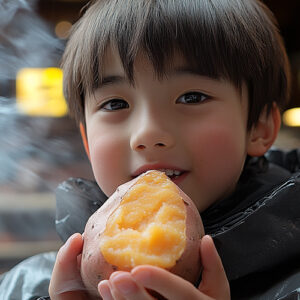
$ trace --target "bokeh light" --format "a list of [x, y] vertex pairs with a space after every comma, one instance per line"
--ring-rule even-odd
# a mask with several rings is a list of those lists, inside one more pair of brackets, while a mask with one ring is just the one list
[[57, 23], [55, 27], [55, 33], [57, 37], [61, 39], [65, 39], [68, 38], [70, 30], [72, 26], [72, 23], [68, 21], [61, 21]]
[[300, 127], [300, 107], [296, 107], [288, 110], [284, 112], [283, 117], [283, 121], [284, 125], [292, 127]]

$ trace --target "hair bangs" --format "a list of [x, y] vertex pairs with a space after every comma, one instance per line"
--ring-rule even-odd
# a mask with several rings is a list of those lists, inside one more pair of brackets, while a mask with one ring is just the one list
[[[112, 44], [116, 45], [126, 74], [130, 80], [134, 81], [133, 67], [135, 59], [139, 52], [144, 52], [151, 62], [158, 77], [163, 76], [168, 67], [172, 64], [172, 60], [175, 53], [183, 55], [189, 67], [199, 74], [214, 78], [226, 78], [232, 81], [239, 86], [241, 82], [241, 72], [239, 69], [240, 64], [236, 64], [237, 55], [240, 55], [240, 45], [232, 43], [232, 36], [233, 28], [228, 28], [232, 23], [226, 24], [223, 18], [218, 18], [214, 8], [210, 1], [178, 1], [175, 6], [172, 1], [139, 1], [135, 2], [123, 0], [127, 5], [120, 4], [119, 10], [115, 8], [114, 12], [115, 22], [105, 25], [111, 27], [107, 30], [111, 33], [108, 39]], [[101, 78], [101, 62], [100, 64], [98, 78]], [[103, 59], [103, 53], [98, 52], [98, 57]]]
[[[80, 26], [85, 42], [78, 46], [83, 48], [78, 52], [84, 53], [81, 58], [79, 73], [85, 93], [90, 93], [101, 84], [105, 52], [111, 44], [117, 48], [125, 72], [130, 81], [134, 81], [133, 64], [139, 52], [144, 52], [152, 63], [156, 74], [160, 77], [164, 75], [166, 70], [171, 63], [175, 52], [183, 55], [189, 67], [199, 74], [214, 78], [227, 78], [239, 86], [242, 80], [241, 64], [235, 63], [239, 55], [241, 59], [240, 43], [235, 45], [231, 36], [235, 28], [230, 28], [231, 22], [226, 23], [223, 15], [221, 19], [216, 15], [216, 11], [210, 1], [178, 1], [175, 6], [172, 1], [149, 1], [143, 0], [135, 1], [114, 1], [99, 1], [95, 4], [103, 6], [98, 9], [88, 10], [85, 15], [84, 26]], [[240, 40], [243, 34], [235, 39]], [[94, 20], [93, 24], [87, 21]]]

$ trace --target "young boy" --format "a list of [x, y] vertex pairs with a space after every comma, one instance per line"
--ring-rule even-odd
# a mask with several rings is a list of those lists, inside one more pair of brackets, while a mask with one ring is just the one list
[[[206, 232], [214, 238], [220, 258], [210, 236], [204, 236], [200, 247], [203, 269], [200, 285], [196, 287], [167, 271], [149, 266], [140, 266], [129, 272], [116, 272], [107, 280], [99, 282], [98, 290], [103, 299], [153, 299], [146, 289], [152, 289], [168, 299], [230, 299], [229, 280], [232, 299], [291, 299], [299, 287], [299, 218], [296, 210], [299, 206], [299, 172], [292, 174], [288, 169], [271, 164], [264, 155], [272, 145], [280, 127], [280, 108], [288, 98], [289, 86], [289, 65], [282, 41], [271, 12], [258, 0], [97, 0], [92, 2], [84, 15], [74, 28], [63, 58], [65, 94], [71, 112], [78, 122], [97, 183], [105, 195], [88, 182], [80, 181], [73, 194], [71, 209], [65, 209], [65, 222], [58, 222], [58, 228], [63, 223], [68, 233], [84, 231], [79, 217], [71, 219], [77, 192], [83, 200], [83, 195], [98, 194], [100, 199], [89, 199], [99, 205], [122, 184], [150, 169], [163, 170], [195, 203], [203, 219]], [[50, 299], [90, 299], [81, 282], [77, 262], [82, 250], [83, 238], [78, 233], [72, 235], [58, 253], [49, 288]], [[87, 203], [87, 208], [76, 212], [84, 221], [96, 208]], [[68, 200], [59, 198], [57, 203], [66, 207]], [[278, 152], [282, 159], [287, 156]], [[64, 232], [62, 236], [70, 236]]]

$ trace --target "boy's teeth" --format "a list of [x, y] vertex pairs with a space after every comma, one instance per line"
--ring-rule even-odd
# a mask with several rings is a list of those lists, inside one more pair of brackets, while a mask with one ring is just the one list
[[165, 169], [160, 169], [159, 171], [163, 172], [168, 176], [178, 176], [182, 173], [181, 172], [177, 170]]

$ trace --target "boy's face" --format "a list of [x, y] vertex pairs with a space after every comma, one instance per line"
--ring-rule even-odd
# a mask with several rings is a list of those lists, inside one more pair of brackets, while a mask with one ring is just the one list
[[219, 199], [229, 195], [233, 191], [242, 171], [247, 151], [249, 137], [247, 131], [247, 93], [244, 87], [241, 92], [227, 80], [217, 80], [197, 75], [190, 70], [181, 56], [175, 57], [172, 67], [168, 70], [167, 76], [159, 80], [155, 75], [152, 65], [144, 55], [139, 55], [134, 65], [135, 85], [131, 85], [126, 78], [119, 56], [112, 50], [106, 56], [104, 68], [104, 84], [92, 95], [86, 97], [85, 102], [87, 136], [92, 167], [96, 180], [104, 192], [109, 196], [122, 184], [150, 169], [165, 170], [175, 183], [194, 201], [200, 212]]

